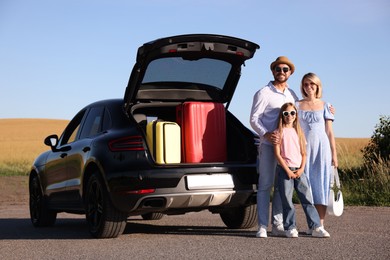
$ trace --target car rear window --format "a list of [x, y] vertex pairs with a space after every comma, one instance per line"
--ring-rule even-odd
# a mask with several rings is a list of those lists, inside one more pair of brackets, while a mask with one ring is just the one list
[[180, 57], [171, 57], [167, 58], [163, 58], [152, 61], [148, 66], [142, 84], [158, 83], [162, 85], [165, 82], [181, 82], [198, 84], [207, 85], [221, 89], [223, 88], [231, 69], [231, 64], [225, 61], [221, 60], [207, 58], [203, 58], [195, 60], [186, 60]]

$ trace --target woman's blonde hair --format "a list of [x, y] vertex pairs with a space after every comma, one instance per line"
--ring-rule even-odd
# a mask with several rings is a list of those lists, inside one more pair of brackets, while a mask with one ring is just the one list
[[304, 80], [308, 80], [313, 83], [317, 86], [316, 97], [317, 98], [321, 98], [322, 96], [322, 84], [320, 78], [315, 74], [310, 72], [304, 75], [301, 81], [300, 88], [301, 93], [303, 97], [307, 97], [307, 93], [305, 92], [303, 84], [304, 84]]
[[298, 112], [296, 107], [293, 103], [289, 102], [284, 104], [283, 104], [279, 112], [278, 121], [278, 130], [280, 134], [281, 138], [283, 135], [283, 128], [285, 124], [284, 119], [283, 113], [287, 108], [291, 107], [295, 110], [296, 114], [296, 117], [294, 122], [293, 123], [293, 128], [296, 130], [299, 140], [301, 151], [304, 154], [306, 154], [306, 140], [303, 131], [300, 126], [298, 115]]

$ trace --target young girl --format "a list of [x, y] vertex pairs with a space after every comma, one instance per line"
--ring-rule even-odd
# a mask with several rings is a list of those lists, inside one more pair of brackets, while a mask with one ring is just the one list
[[281, 139], [279, 144], [274, 145], [274, 149], [278, 164], [277, 170], [279, 190], [282, 201], [283, 209], [283, 218], [285, 233], [287, 237], [298, 238], [298, 233], [296, 225], [296, 217], [294, 205], [292, 200], [294, 188], [296, 191], [306, 216], [307, 222], [309, 227], [312, 231], [312, 236], [317, 237], [330, 237], [329, 233], [320, 225], [320, 221], [318, 213], [314, 206], [310, 188], [304, 171], [306, 159], [306, 141], [302, 130], [301, 130], [297, 116], [297, 110], [293, 103], [286, 103], [281, 108], [279, 114], [278, 131]]

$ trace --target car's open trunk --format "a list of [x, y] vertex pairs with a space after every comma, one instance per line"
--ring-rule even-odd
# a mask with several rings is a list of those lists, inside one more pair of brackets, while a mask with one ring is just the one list
[[[257, 154], [256, 139], [256, 135], [247, 128], [232, 114], [223, 108], [225, 112], [226, 128], [226, 134], [224, 139], [226, 151], [226, 155], [223, 159], [208, 161], [190, 162], [194, 163], [255, 163]], [[148, 139], [146, 129], [148, 123], [154, 120], [158, 120], [166, 122], [174, 122], [179, 124], [180, 127], [181, 123], [177, 116], [177, 107], [183, 104], [179, 102], [151, 102], [149, 103], [140, 103], [133, 106], [129, 112], [139, 124], [143, 131], [143, 133]], [[182, 155], [179, 163], [188, 163]], [[152, 147], [149, 143], [149, 150], [151, 151]], [[181, 152], [183, 156], [183, 148], [181, 148]]]

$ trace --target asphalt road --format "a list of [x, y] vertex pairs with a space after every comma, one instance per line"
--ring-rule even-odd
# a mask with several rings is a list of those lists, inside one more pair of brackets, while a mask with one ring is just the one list
[[84, 216], [60, 213], [55, 226], [48, 228], [34, 228], [30, 222], [27, 205], [2, 205], [0, 207], [0, 259], [142, 259], [288, 259], [390, 259], [390, 208], [356, 207], [347, 207], [341, 217], [335, 217], [329, 216], [326, 220], [326, 227], [332, 238], [325, 239], [313, 238], [302, 233], [306, 229], [305, 218], [300, 206], [297, 206], [297, 219], [301, 237], [294, 239], [269, 236], [265, 239], [255, 238], [256, 228], [248, 230], [227, 230], [218, 216], [205, 211], [177, 216], [165, 216], [162, 220], [154, 221], [147, 221], [136, 218], [129, 219], [126, 229], [123, 235], [115, 239], [94, 239], [90, 237], [85, 223]]

